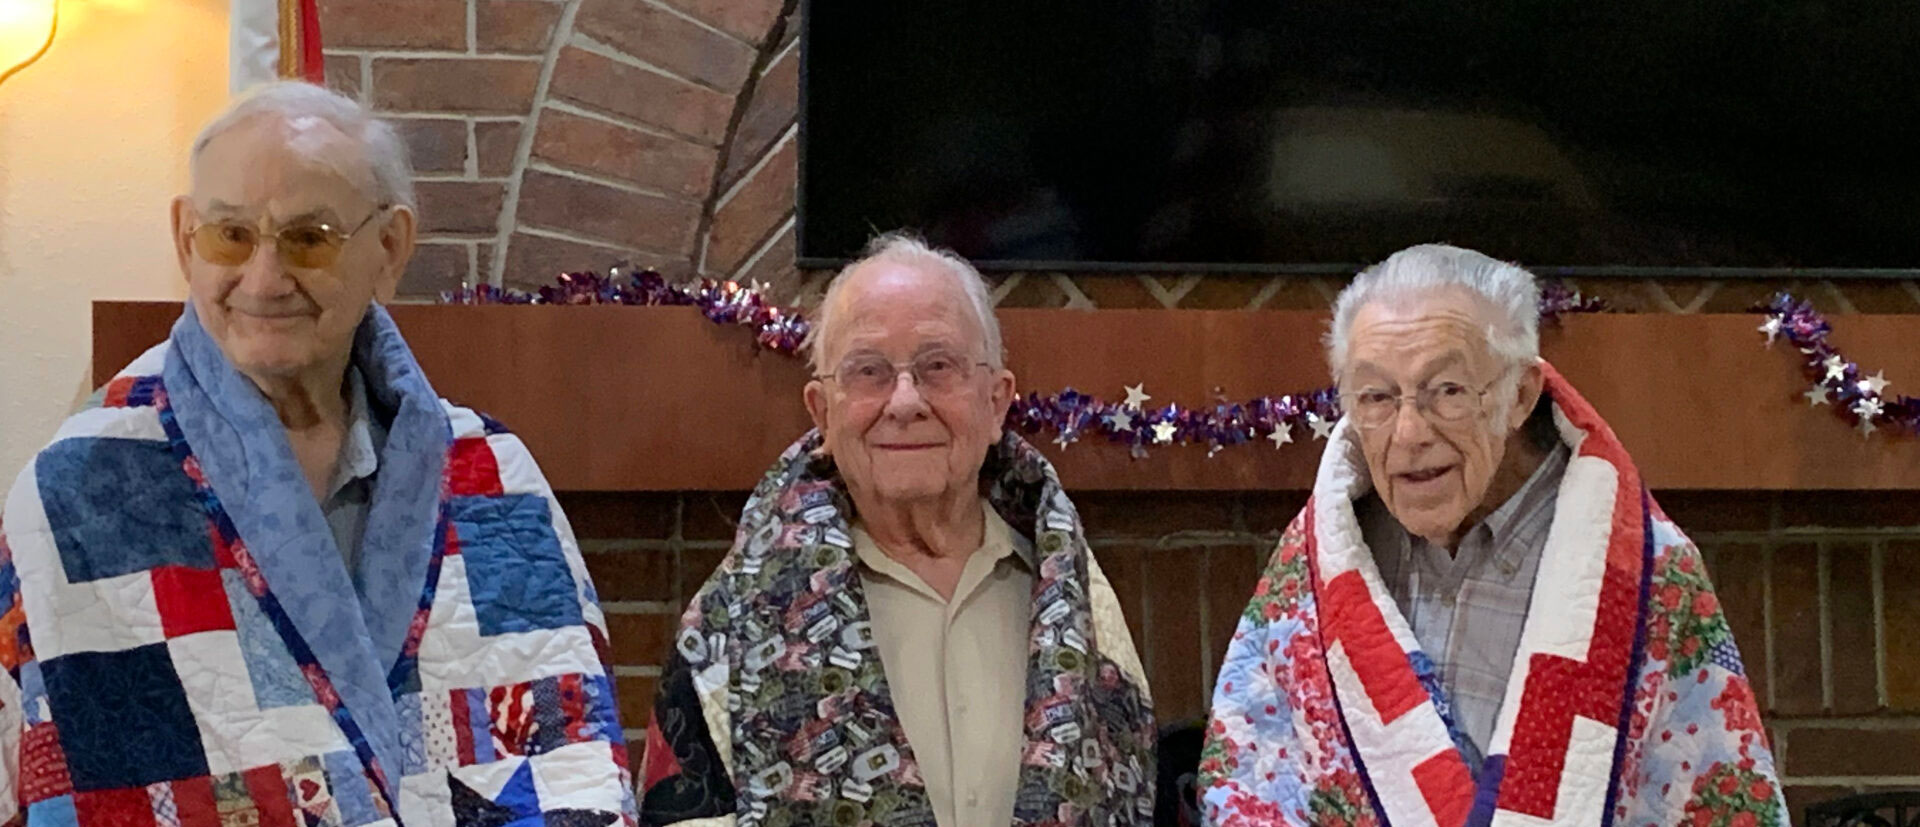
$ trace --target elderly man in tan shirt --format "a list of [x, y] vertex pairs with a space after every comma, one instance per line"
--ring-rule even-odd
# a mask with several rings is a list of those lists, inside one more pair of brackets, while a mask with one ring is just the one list
[[1089, 550], [1076, 511], [1047, 461], [1002, 425], [1015, 388], [984, 281], [966, 261], [905, 236], [887, 235], [836, 277], [823, 304], [810, 345], [815, 372], [804, 399], [817, 427], [775, 462], [744, 509], [735, 546], [688, 607], [649, 724], [639, 795], [644, 824], [996, 827], [1033, 824], [1142, 825], [1152, 822], [1154, 730], [1150, 696], [1116, 597]]

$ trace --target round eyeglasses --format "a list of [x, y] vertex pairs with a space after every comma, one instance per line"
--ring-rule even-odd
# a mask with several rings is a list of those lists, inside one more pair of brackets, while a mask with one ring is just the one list
[[[344, 232], [327, 223], [300, 223], [284, 227], [271, 234], [279, 260], [287, 267], [301, 269], [326, 269], [336, 263], [345, 244], [375, 218], [389, 209], [390, 205], [380, 205], [352, 229]], [[230, 267], [240, 266], [250, 260], [265, 233], [265, 219], [257, 226], [238, 221], [213, 222], [197, 225], [192, 232], [192, 248], [199, 257], [212, 264]]]
[[967, 359], [945, 351], [930, 351], [920, 355], [907, 364], [898, 365], [877, 354], [858, 354], [845, 359], [833, 373], [814, 375], [814, 379], [835, 381], [847, 394], [863, 398], [889, 395], [895, 386], [901, 373], [908, 373], [923, 394], [943, 394], [956, 390], [971, 378], [976, 368], [991, 366], [988, 362]]
[[1459, 383], [1447, 381], [1423, 387], [1410, 394], [1395, 394], [1374, 387], [1341, 394], [1342, 409], [1360, 428], [1373, 429], [1381, 427], [1395, 420], [1407, 399], [1412, 399], [1416, 409], [1431, 420], [1438, 422], [1456, 422], [1471, 417], [1482, 410], [1485, 397], [1500, 380], [1496, 380], [1477, 390]]

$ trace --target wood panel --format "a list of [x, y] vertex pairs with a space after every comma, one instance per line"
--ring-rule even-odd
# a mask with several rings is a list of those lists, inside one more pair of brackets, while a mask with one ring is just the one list
[[[524, 437], [557, 488], [572, 490], [737, 490], [751, 487], [770, 461], [810, 424], [798, 398], [807, 371], [800, 360], [754, 350], [746, 330], [711, 324], [691, 308], [397, 306], [391, 309], [440, 393], [500, 417]], [[1619, 315], [1574, 316], [1544, 335], [1547, 355], [1611, 422], [1655, 487], [1674, 489], [1833, 489], [1920, 490], [1920, 440], [1861, 437], [1824, 409], [1808, 410], [1795, 355], [1784, 346], [1762, 348], [1755, 315]], [[1052, 391], [1068, 386], [1117, 399], [1124, 385], [1143, 381], [1154, 403], [1211, 404], [1217, 391], [1230, 399], [1311, 389], [1327, 381], [1319, 342], [1324, 316], [1294, 311], [1028, 310], [1000, 310], [1011, 365], [1024, 389]], [[1136, 461], [1121, 447], [1083, 440], [1064, 451], [1045, 443], [1069, 487], [1090, 490], [1299, 490], [1310, 486], [1319, 445], [1235, 448], [1208, 460], [1202, 447], [1161, 448]], [[1870, 369], [1884, 369], [1896, 392], [1920, 384], [1920, 352], [1911, 346], [1920, 317], [1859, 315], [1837, 318], [1837, 343]], [[179, 307], [165, 302], [101, 302], [94, 305], [95, 379], [101, 381], [165, 335]]]

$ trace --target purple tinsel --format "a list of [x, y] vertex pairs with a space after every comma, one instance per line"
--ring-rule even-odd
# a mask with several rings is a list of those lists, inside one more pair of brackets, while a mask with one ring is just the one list
[[1844, 358], [1828, 340], [1832, 325], [1807, 301], [1794, 299], [1790, 294], [1781, 292], [1765, 305], [1755, 309], [1768, 315], [1759, 329], [1770, 347], [1778, 337], [1785, 337], [1804, 356], [1803, 373], [1814, 384], [1804, 395], [1810, 405], [1829, 404], [1835, 413], [1850, 422], [1865, 438], [1881, 427], [1889, 427], [1910, 435], [1920, 433], [1920, 399], [1904, 395], [1887, 396], [1882, 393], [1885, 383], [1881, 372], [1868, 377], [1857, 363]]
[[[1148, 446], [1174, 444], [1209, 446], [1209, 457], [1223, 449], [1264, 440], [1274, 447], [1323, 437], [1341, 414], [1336, 389], [1330, 388], [1231, 402], [1216, 388], [1214, 405], [1203, 410], [1173, 404], [1144, 410], [1068, 389], [1045, 397], [1034, 392], [1015, 400], [1008, 413], [1006, 426], [1026, 435], [1054, 433], [1052, 441], [1063, 448], [1088, 435], [1104, 437], [1107, 442], [1128, 445], [1134, 458], [1145, 457]], [[616, 266], [604, 277], [592, 272], [567, 273], [534, 293], [485, 286], [442, 293], [442, 304], [497, 304], [695, 306], [714, 323], [753, 326], [760, 347], [795, 356], [811, 328], [800, 312], [768, 304], [761, 291], [732, 282], [701, 279], [685, 287], [670, 284], [657, 271]], [[1605, 301], [1586, 297], [1558, 282], [1543, 285], [1540, 306], [1542, 320], [1551, 323], [1567, 314], [1605, 311]]]
[[442, 293], [441, 303], [477, 305], [500, 304], [668, 306], [696, 306], [709, 319], [717, 323], [753, 327], [758, 346], [788, 355], [796, 355], [811, 327], [798, 311], [781, 308], [768, 302], [761, 291], [732, 282], [701, 279], [686, 287], [670, 284], [661, 274], [648, 268], [636, 271], [624, 266], [614, 266], [605, 277], [591, 271], [561, 274], [554, 285], [541, 287], [533, 293], [484, 285]]
[[1602, 312], [1608, 309], [1606, 301], [1598, 297], [1586, 297], [1563, 282], [1555, 281], [1542, 284], [1539, 310], [1542, 322], [1555, 323], [1567, 314], [1593, 313]]

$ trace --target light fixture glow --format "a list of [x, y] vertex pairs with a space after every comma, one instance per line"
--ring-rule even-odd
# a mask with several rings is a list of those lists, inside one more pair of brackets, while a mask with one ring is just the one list
[[0, 0], [0, 83], [4, 81], [45, 54], [52, 43], [58, 26], [58, 0]]

